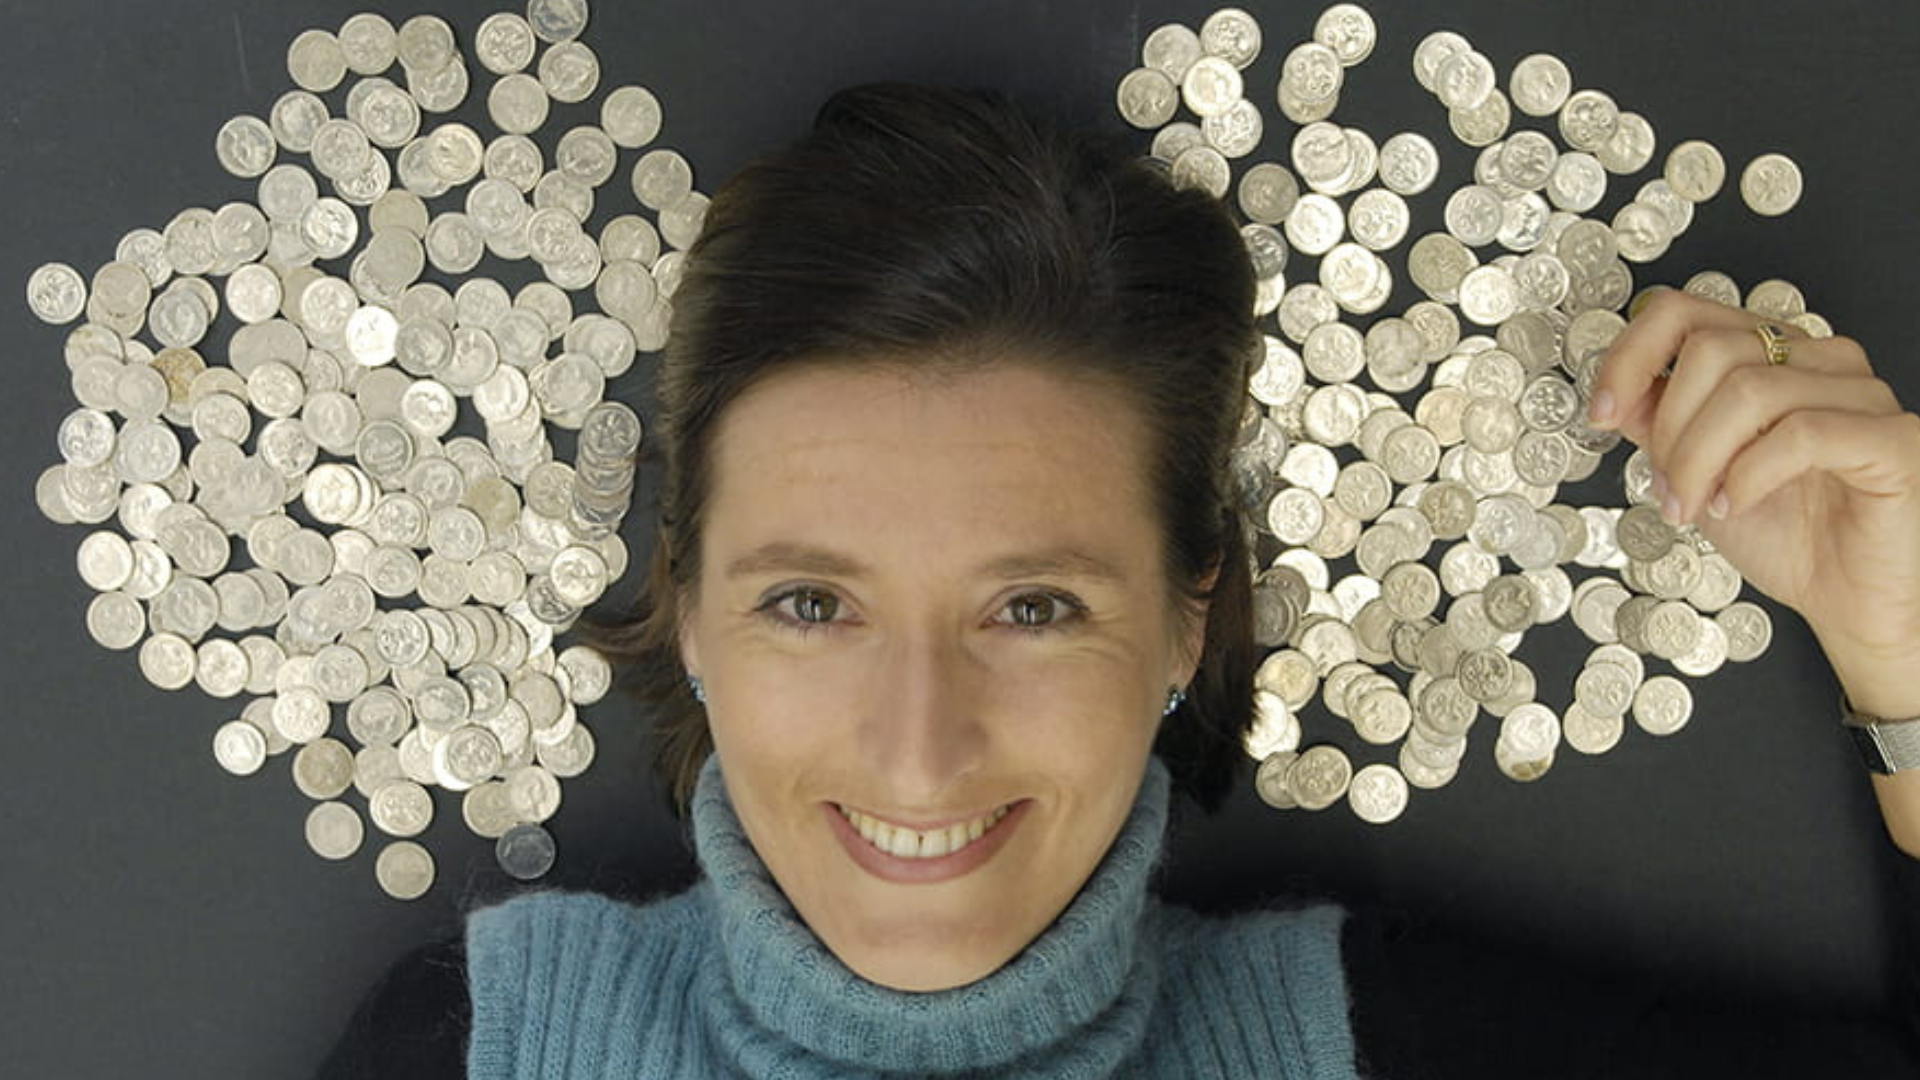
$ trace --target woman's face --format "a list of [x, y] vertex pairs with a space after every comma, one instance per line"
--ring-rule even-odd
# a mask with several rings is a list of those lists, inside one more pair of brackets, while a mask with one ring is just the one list
[[1175, 620], [1144, 474], [1143, 434], [1119, 395], [1011, 362], [935, 377], [894, 367], [810, 363], [768, 375], [730, 404], [716, 426], [699, 587], [687, 610], [681, 642], [688, 670], [704, 679], [710, 724], [732, 801], [754, 847], [810, 929], [857, 974], [898, 990], [935, 990], [967, 984], [995, 971], [1047, 928], [1091, 874], [1130, 812], [1170, 687], [1191, 679], [1204, 620]]

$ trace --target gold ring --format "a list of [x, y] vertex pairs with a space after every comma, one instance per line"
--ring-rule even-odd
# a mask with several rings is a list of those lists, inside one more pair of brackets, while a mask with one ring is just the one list
[[1759, 323], [1754, 329], [1764, 344], [1766, 360], [1771, 366], [1784, 364], [1788, 361], [1789, 339], [1785, 330], [1776, 324], [1768, 323]]

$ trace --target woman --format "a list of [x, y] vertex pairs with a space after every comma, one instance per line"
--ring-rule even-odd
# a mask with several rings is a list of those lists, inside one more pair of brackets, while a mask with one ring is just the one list
[[[463, 944], [403, 967], [355, 1022], [330, 1071], [489, 1076], [1345, 1076], [1388, 1059], [1398, 999], [1375, 985], [1374, 939], [1342, 941], [1341, 914], [1325, 907], [1209, 919], [1156, 902], [1145, 890], [1174, 791], [1214, 805], [1233, 779], [1251, 704], [1250, 558], [1226, 477], [1255, 339], [1251, 272], [1232, 222], [1212, 199], [1174, 189], [1150, 165], [1043, 127], [979, 96], [878, 86], [837, 95], [804, 141], [745, 170], [716, 196], [679, 293], [657, 427], [667, 449], [661, 530], [639, 617], [615, 636], [658, 720], [659, 765], [691, 822], [705, 879], [688, 893], [638, 908], [591, 896], [538, 893], [471, 915]], [[1904, 411], [1846, 340], [1764, 342], [1751, 316], [1676, 294], [1657, 298], [1611, 350], [1596, 384], [1594, 420], [1649, 448], [1672, 518], [1693, 521], [1759, 587], [1807, 615], [1857, 709], [1885, 718], [1920, 717], [1920, 694], [1898, 676], [1920, 656], [1920, 419]], [[1920, 854], [1920, 798], [1912, 774], [1875, 780], [1893, 837]], [[1860, 1040], [1866, 1054], [1899, 1052], [1895, 1033]]]

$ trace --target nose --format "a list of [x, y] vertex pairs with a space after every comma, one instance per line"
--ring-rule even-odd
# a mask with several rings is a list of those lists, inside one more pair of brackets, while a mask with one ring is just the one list
[[951, 631], [922, 625], [895, 637], [886, 647], [871, 682], [872, 692], [860, 706], [860, 754], [883, 789], [898, 801], [897, 809], [928, 808], [951, 809], [945, 798], [983, 765], [991, 736], [981, 712], [991, 694], [985, 667]]

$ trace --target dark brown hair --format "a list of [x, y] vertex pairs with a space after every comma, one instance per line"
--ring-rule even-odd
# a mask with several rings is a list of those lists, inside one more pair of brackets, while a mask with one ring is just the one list
[[654, 442], [664, 453], [659, 529], [647, 580], [631, 618], [598, 634], [602, 645], [629, 665], [629, 685], [654, 711], [655, 765], [682, 810], [712, 742], [703, 710], [691, 695], [677, 649], [678, 616], [700, 573], [700, 535], [716, 419], [752, 382], [781, 365], [821, 358], [958, 369], [1013, 354], [1045, 364], [1056, 374], [1115, 387], [1146, 422], [1149, 489], [1163, 534], [1170, 603], [1188, 613], [1209, 602], [1202, 657], [1185, 703], [1162, 726], [1155, 747], [1180, 789], [1216, 808], [1244, 757], [1240, 741], [1251, 719], [1253, 645], [1248, 538], [1230, 494], [1227, 465], [1256, 352], [1253, 276], [1238, 230], [1216, 199], [1172, 186], [1163, 167], [1121, 146], [1042, 123], [992, 95], [898, 85], [843, 90], [824, 104], [808, 136], [742, 170], [715, 195], [676, 294], [670, 340], [659, 376]]

